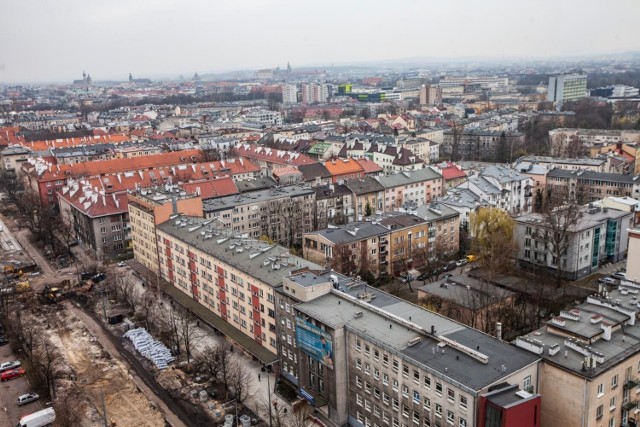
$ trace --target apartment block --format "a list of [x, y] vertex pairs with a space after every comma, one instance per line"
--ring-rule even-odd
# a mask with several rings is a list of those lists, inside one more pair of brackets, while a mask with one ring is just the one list
[[555, 168], [549, 171], [546, 178], [546, 194], [553, 204], [563, 203], [567, 199], [582, 204], [596, 201], [608, 196], [625, 197], [640, 199], [640, 176], [594, 172], [583, 170], [567, 170]]
[[282, 365], [282, 377], [294, 385], [300, 394], [332, 425], [373, 426], [515, 426], [539, 426], [541, 405], [537, 390], [539, 357], [487, 335], [335, 272], [328, 271], [321, 274], [296, 274], [287, 276], [277, 294], [276, 306], [280, 339], [279, 353]]
[[549, 81], [547, 99], [548, 101], [560, 104], [566, 101], [573, 101], [588, 96], [587, 87], [587, 74], [563, 74], [565, 75], [550, 76]]
[[[225, 322], [233, 326], [235, 332], [249, 338], [248, 343], [245, 337], [245, 350], [263, 362], [273, 362], [277, 350], [275, 299], [275, 288], [282, 286], [284, 274], [310, 270], [319, 271], [320, 267], [303, 259], [291, 255], [287, 249], [255, 239], [248, 238], [223, 227], [217, 227], [213, 220], [195, 217], [177, 216], [157, 226], [157, 247], [161, 277], [206, 308], [215, 315], [218, 322]], [[236, 337], [235, 342], [243, 342]]]
[[551, 242], [543, 237], [557, 231], [550, 227], [543, 215], [534, 213], [515, 218], [514, 239], [518, 246], [518, 259], [521, 266], [529, 268], [537, 268], [555, 275], [560, 268], [565, 279], [577, 280], [598, 270], [603, 264], [622, 260], [626, 254], [628, 241], [628, 230], [634, 213], [607, 208], [591, 207], [585, 207], [581, 211], [576, 223], [568, 228], [568, 244], [564, 255], [557, 259]]
[[203, 205], [204, 214], [206, 218], [219, 220], [224, 226], [237, 233], [246, 233], [249, 237], [256, 238], [263, 236], [287, 246], [291, 246], [302, 243], [302, 233], [312, 230], [314, 225], [315, 199], [315, 192], [311, 187], [295, 185], [291, 186], [277, 186], [265, 190], [253, 191], [231, 196], [222, 197], [206, 200]]
[[188, 193], [177, 186], [163, 187], [165, 186], [142, 188], [128, 194], [128, 207], [131, 231], [131, 239], [135, 259], [153, 272], [159, 274], [160, 270], [158, 257], [156, 227], [160, 224], [169, 220], [171, 216], [181, 214], [196, 217], [203, 217], [202, 199], [194, 193]]
[[637, 283], [627, 282], [613, 288], [601, 286], [598, 292], [588, 297], [585, 302], [573, 308], [561, 311], [541, 328], [515, 340], [516, 345], [541, 358], [539, 377], [540, 383], [538, 391], [542, 396], [541, 425], [552, 427], [577, 426], [588, 427], [611, 426], [634, 426], [638, 418], [640, 387], [640, 358], [637, 320], [638, 316], [637, 294], [640, 289]]

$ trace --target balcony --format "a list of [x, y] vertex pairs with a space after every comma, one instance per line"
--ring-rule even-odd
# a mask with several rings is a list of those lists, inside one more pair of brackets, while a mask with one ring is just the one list
[[632, 389], [639, 385], [639, 381], [636, 379], [630, 379], [626, 381], [625, 382], [623, 386], [624, 389]]
[[626, 411], [629, 411], [634, 409], [638, 407], [638, 401], [636, 400], [632, 400], [622, 405], [622, 409]]

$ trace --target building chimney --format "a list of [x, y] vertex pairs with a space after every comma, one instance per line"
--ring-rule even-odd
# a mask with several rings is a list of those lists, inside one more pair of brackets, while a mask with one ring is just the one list
[[502, 340], [502, 324], [501, 322], [497, 322], [496, 325], [496, 337], [498, 340]]

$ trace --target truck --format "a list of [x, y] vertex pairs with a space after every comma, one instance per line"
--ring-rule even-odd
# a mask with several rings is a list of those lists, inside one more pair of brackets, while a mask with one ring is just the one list
[[55, 411], [53, 408], [48, 408], [41, 410], [25, 416], [21, 418], [16, 427], [42, 427], [52, 425], [56, 418]]

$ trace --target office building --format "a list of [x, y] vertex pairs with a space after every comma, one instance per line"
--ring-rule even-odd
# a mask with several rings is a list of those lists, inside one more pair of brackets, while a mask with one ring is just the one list
[[549, 82], [547, 100], [558, 104], [559, 105], [566, 101], [573, 101], [587, 96], [587, 75], [581, 74], [566, 74], [549, 77]]

